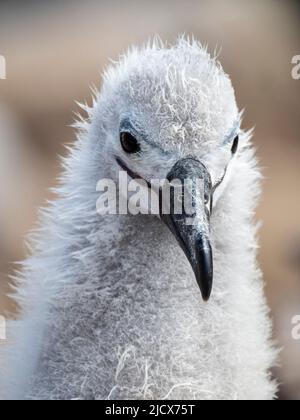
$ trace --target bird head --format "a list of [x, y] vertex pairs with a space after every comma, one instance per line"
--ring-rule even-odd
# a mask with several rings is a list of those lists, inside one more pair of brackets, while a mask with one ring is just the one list
[[199, 43], [181, 38], [174, 46], [166, 47], [157, 41], [140, 49], [133, 49], [116, 64], [111, 66], [105, 74], [103, 87], [94, 114], [94, 125], [103, 133], [99, 136], [113, 178], [120, 171], [126, 171], [130, 178], [140, 178], [145, 180], [149, 185], [152, 179], [179, 180], [201, 181], [202, 188], [190, 188], [188, 193], [195, 209], [193, 214], [176, 214], [172, 204], [168, 215], [160, 211], [160, 217], [172, 232], [191, 263], [204, 300], [209, 300], [213, 283], [213, 253], [210, 241], [210, 219], [226, 182], [228, 168], [238, 148], [240, 118], [233, 89], [230, 80], [215, 57], [211, 57]]

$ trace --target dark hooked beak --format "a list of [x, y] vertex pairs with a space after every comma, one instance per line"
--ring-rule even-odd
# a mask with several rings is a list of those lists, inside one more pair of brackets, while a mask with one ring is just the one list
[[[160, 208], [160, 215], [162, 220], [168, 227], [175, 236], [179, 244], [185, 253], [192, 267], [204, 301], [208, 301], [211, 294], [213, 283], [213, 261], [212, 250], [209, 238], [212, 192], [211, 178], [207, 169], [201, 162], [192, 158], [187, 158], [181, 160], [176, 163], [167, 176], [167, 182], [161, 191]], [[169, 194], [165, 192], [168, 187]]]

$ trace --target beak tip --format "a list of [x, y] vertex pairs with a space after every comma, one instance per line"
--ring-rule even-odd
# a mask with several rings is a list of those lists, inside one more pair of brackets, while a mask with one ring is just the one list
[[208, 239], [204, 237], [200, 237], [197, 243], [197, 263], [195, 269], [196, 277], [204, 302], [208, 302], [211, 296], [213, 285], [213, 264], [212, 249], [210, 243]]
[[199, 285], [203, 301], [206, 302], [208, 302], [210, 300], [212, 289], [212, 282], [205, 284], [205, 287], [203, 287], [203, 284]]
[[202, 298], [204, 302], [208, 302], [209, 301], [211, 296], [211, 292], [205, 292], [201, 291]]

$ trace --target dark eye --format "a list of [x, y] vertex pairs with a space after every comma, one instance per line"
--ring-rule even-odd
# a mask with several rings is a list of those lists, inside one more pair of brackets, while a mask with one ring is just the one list
[[234, 140], [233, 142], [232, 149], [231, 148], [232, 155], [235, 155], [236, 151], [237, 152], [239, 141], [239, 136], [237, 135]]
[[126, 132], [121, 132], [120, 137], [121, 144], [123, 149], [126, 153], [131, 154], [138, 153], [140, 150], [140, 146], [138, 142], [130, 133]]

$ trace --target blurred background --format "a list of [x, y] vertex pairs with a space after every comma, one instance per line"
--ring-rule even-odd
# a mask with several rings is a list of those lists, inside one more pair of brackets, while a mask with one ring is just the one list
[[300, 196], [299, 192], [300, 170], [300, 82], [291, 77], [292, 57], [300, 54], [300, 1], [292, 0], [206, 0], [121, 0], [47, 1], [0, 1], [0, 55], [5, 56], [7, 64], [7, 80], [0, 80], [0, 314], [15, 318], [19, 310], [7, 296], [9, 276], [14, 270], [14, 262], [25, 257], [24, 236], [35, 225], [38, 209], [49, 197], [48, 188], [55, 185], [59, 167], [58, 155], [65, 154], [63, 145], [74, 140], [74, 132], [70, 125], [73, 120], [73, 112], [78, 110], [73, 100], [90, 100], [89, 84], [100, 86], [102, 69], [130, 45], [142, 43], [157, 33], [165, 40], [173, 41], [179, 33], [193, 34], [212, 51], [222, 48], [220, 58], [227, 73], [231, 75], [240, 108], [246, 108], [244, 128], [255, 126], [255, 141], [265, 177], [263, 198], [257, 216], [262, 221], [260, 259], [265, 276], [267, 295], [275, 325], [274, 337], [282, 348], [281, 363], [274, 373], [281, 384], [280, 399], [300, 399], [300, 342], [292, 339], [292, 317], [300, 314]]

